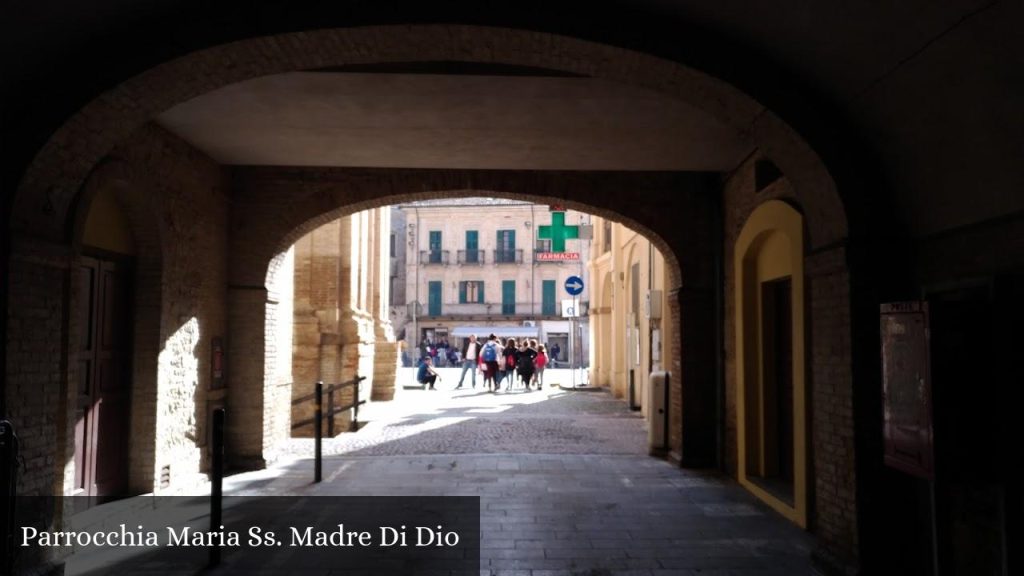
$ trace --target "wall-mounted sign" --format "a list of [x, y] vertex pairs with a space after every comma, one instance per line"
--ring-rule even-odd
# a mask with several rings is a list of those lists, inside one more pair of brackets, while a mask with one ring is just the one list
[[581, 255], [577, 252], [537, 252], [535, 259], [538, 261], [578, 261]]
[[881, 305], [880, 318], [883, 388], [884, 461], [889, 466], [922, 478], [930, 479], [934, 478], [932, 403], [930, 372], [928, 307], [926, 302], [906, 302]]
[[561, 302], [562, 318], [577, 318], [580, 316], [579, 305], [573, 300], [562, 300]]
[[218, 389], [223, 388], [225, 384], [224, 371], [224, 350], [223, 339], [219, 337], [212, 338], [211, 362], [212, 374], [211, 389]]

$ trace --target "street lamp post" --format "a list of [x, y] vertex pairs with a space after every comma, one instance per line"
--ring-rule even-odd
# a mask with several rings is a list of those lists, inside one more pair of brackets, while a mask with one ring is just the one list
[[417, 319], [421, 312], [421, 305], [418, 300], [414, 300], [408, 304], [408, 313], [412, 319], [412, 328], [413, 340], [411, 344], [416, 349], [418, 355], [419, 348], [419, 340], [417, 326]]

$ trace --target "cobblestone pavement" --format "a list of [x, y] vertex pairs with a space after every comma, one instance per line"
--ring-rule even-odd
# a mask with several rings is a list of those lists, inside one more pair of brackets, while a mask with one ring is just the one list
[[[360, 420], [367, 422], [357, 433], [342, 434], [323, 443], [323, 454], [374, 455], [428, 454], [642, 454], [645, 448], [646, 432], [639, 414], [628, 411], [622, 401], [613, 399], [609, 394], [567, 391], [551, 386], [560, 382], [569, 383], [569, 370], [548, 370], [545, 390], [527, 392], [519, 388], [495, 393], [486, 392], [480, 377], [474, 390], [468, 374], [462, 390], [452, 390], [458, 382], [460, 370], [441, 368], [442, 380], [436, 390], [400, 389], [394, 401], [370, 403], [360, 410]], [[289, 447], [290, 456], [307, 456], [313, 452], [312, 439], [293, 439]], [[404, 369], [403, 381], [414, 382], [413, 369]]]

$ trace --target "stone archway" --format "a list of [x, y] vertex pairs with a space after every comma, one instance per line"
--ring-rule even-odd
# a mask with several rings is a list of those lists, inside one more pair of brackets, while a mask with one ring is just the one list
[[846, 215], [834, 182], [816, 154], [792, 128], [749, 96], [723, 82], [678, 63], [627, 50], [568, 37], [521, 30], [461, 25], [416, 25], [330, 29], [249, 39], [210, 48], [167, 62], [130, 79], [93, 100], [70, 119], [50, 139], [29, 166], [16, 193], [12, 215], [12, 230], [31, 231], [54, 240], [62, 238], [61, 225], [91, 167], [135, 130], [174, 105], [232, 83], [269, 74], [352, 65], [403, 62], [456, 61], [505, 64], [536, 67], [604, 79], [654, 90], [691, 104], [750, 138], [794, 183], [804, 205], [813, 206], [816, 217], [808, 221], [812, 246], [825, 246], [847, 235]]
[[[272, 291], [289, 246], [306, 233], [338, 217], [367, 209], [426, 198], [482, 195], [548, 203], [554, 198], [565, 206], [620, 222], [644, 235], [665, 254], [668, 285], [676, 289], [687, 283], [694, 292], [712, 289], [713, 279], [706, 277], [711, 269], [698, 263], [715, 248], [708, 242], [714, 222], [710, 215], [713, 209], [711, 180], [702, 175], [678, 173], [645, 174], [605, 173], [590, 175], [520, 171], [452, 171], [365, 169], [294, 169], [248, 168], [236, 172], [235, 202], [238, 209], [233, 221], [229, 250], [235, 254], [230, 271], [229, 314], [234, 325], [244, 327], [244, 334], [233, 329], [231, 341], [246, 343], [229, 351], [229, 367], [236, 380], [249, 386], [262, 382], [263, 390], [252, 388], [244, 396], [244, 422], [267, 421], [263, 429], [283, 435], [285, 430], [271, 414], [279, 411], [272, 407], [281, 403], [274, 395], [283, 376], [273, 370], [280, 365], [277, 348], [264, 338], [267, 328], [277, 323], [279, 298]], [[664, 217], [639, 219], [645, 215], [607, 200], [624, 190], [664, 198]], [[259, 438], [239, 432], [235, 449], [241, 460], [260, 467], [278, 438]], [[694, 387], [712, 385], [707, 372], [694, 372], [688, 384]], [[673, 369], [682, 370], [684, 364], [702, 362], [695, 354], [673, 358]], [[683, 425], [679, 417], [672, 438], [680, 446]], [[675, 350], [685, 349], [677, 330], [670, 340]], [[262, 363], [253, 359], [253, 350], [266, 350]], [[711, 320], [694, 316], [694, 326]], [[459, 183], [472, 182], [472, 190], [461, 189]], [[681, 401], [682, 387], [673, 390]], [[670, 311], [680, 304], [669, 301]], [[696, 331], [690, 342], [702, 337]], [[705, 325], [702, 329], [705, 335], [711, 330]]]

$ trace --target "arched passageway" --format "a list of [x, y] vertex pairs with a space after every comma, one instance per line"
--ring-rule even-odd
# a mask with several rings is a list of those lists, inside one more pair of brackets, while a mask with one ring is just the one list
[[[155, 218], [132, 218], [132, 228], [159, 232], [159, 284], [148, 281], [148, 295], [157, 296], [159, 321], [147, 323], [146, 334], [158, 333], [157, 350], [136, 348], [138, 400], [155, 396], [155, 405], [131, 413], [168, 416], [139, 424], [145, 445], [131, 450], [130, 459], [156, 454], [140, 467], [139, 491], [203, 471], [207, 410], [224, 403], [238, 416], [228, 434], [236, 464], [257, 468], [271, 460], [287, 422], [274, 390], [282, 381], [274, 327], [285, 315], [274, 277], [284, 250], [304, 233], [337, 216], [401, 201], [473, 193], [564, 204], [627, 224], [647, 237], [667, 258], [666, 320], [672, 327], [667, 368], [673, 374], [669, 407], [670, 456], [684, 465], [736, 468], [735, 369], [729, 336], [736, 320], [727, 295], [736, 236], [750, 214], [769, 198], [786, 198], [801, 208], [807, 233], [802, 251], [809, 290], [802, 292], [815, 342], [826, 354], [807, 353], [814, 405], [810, 443], [843, 446], [843, 451], [813, 450], [813, 470], [845, 472], [813, 474], [815, 525], [822, 547], [843, 560], [856, 559], [856, 494], [848, 317], [824, 312], [849, 309], [845, 213], [834, 183], [815, 153], [791, 128], [740, 91], [679, 64], [612, 47], [532, 32], [464, 26], [416, 26], [400, 28], [352, 28], [242, 41], [200, 52], [149, 70], [90, 103], [58, 130], [27, 170], [14, 200], [10, 334], [29, 342], [71, 342], [64, 319], [72, 304], [54, 280], [68, 276], [74, 240], [65, 228], [74, 207], [83, 203], [82, 186], [95, 165], [106, 159], [125, 161], [141, 179], [151, 179]], [[749, 146], [749, 155], [736, 165], [700, 170], [572, 170], [494, 167], [481, 154], [480, 167], [378, 168], [247, 166], [225, 165], [152, 121], [162, 113], [191, 98], [261, 75], [353, 65], [448, 60], [548, 69], [647, 90], [687, 104]], [[40, 367], [17, 355], [9, 356], [7, 398], [35, 397], [25, 383], [40, 380], [66, 399], [75, 394], [76, 381], [66, 367]], [[29, 491], [68, 490], [70, 429], [39, 427], [29, 437], [54, 437], [64, 451], [35, 462], [23, 481]], [[41, 414], [58, 421], [70, 421], [68, 412], [8, 401], [16, 418]], [[22, 323], [20, 314], [32, 314], [31, 290], [50, 312], [42, 323]], [[772, 182], [755, 178], [760, 161], [769, 159], [782, 170]], [[227, 358], [220, 373], [212, 367], [221, 352]], [[53, 261], [40, 261], [41, 252], [59, 255]], [[202, 63], [203, 76], [186, 73]]]
[[[576, 175], [541, 173], [421, 171], [331, 170], [327, 179], [320, 179], [324, 171], [254, 169], [236, 176], [239, 193], [236, 200], [244, 209], [246, 221], [272, 221], [277, 231], [270, 227], [239, 226], [240, 234], [231, 240], [236, 247], [244, 246], [252, 261], [236, 261], [235, 270], [246, 276], [233, 277], [233, 284], [244, 287], [247, 298], [230, 298], [233, 318], [248, 318], [241, 326], [264, 326], [247, 334], [235, 334], [230, 340], [250, 343], [237, 353], [246, 356], [237, 362], [241, 382], [260, 382], [263, 373], [264, 392], [253, 389], [246, 397], [249, 403], [291, 378], [286, 373], [271, 377], [273, 366], [286, 367], [288, 362], [279, 362], [271, 339], [262, 340], [268, 325], [277, 325], [275, 307], [279, 299], [269, 296], [262, 302], [249, 286], [258, 285], [260, 270], [266, 270], [266, 287], [275, 286], [278, 264], [293, 241], [326, 222], [354, 212], [417, 199], [487, 195], [546, 203], [556, 203], [623, 222], [642, 231], [656, 245], [664, 249], [670, 291], [666, 318], [680, 318], [681, 284], [686, 282], [692, 295], [714, 289], [708, 265], [716, 248], [707, 242], [701, 250], [696, 247], [711, 237], [711, 193], [706, 176], [678, 174], [651, 175], [605, 174], [586, 179]], [[612, 196], [624, 189], [663, 199], [666, 212], [676, 215], [660, 232], [630, 217], [630, 210], [610, 202], [602, 206], [594, 201], [603, 195]], [[688, 426], [714, 428], [715, 414], [706, 412], [703, 419], [683, 423], [677, 407], [669, 436], [678, 458], [690, 458], [692, 464], [714, 462], [716, 449], [712, 443], [692, 443], [692, 455], [683, 455], [683, 427]], [[674, 355], [674, 371], [692, 370], [692, 389], [714, 386], [713, 367], [693, 356], [695, 367], [684, 366], [681, 355]], [[689, 316], [695, 342], [704, 338], [697, 335], [712, 333], [710, 310], [695, 311]], [[238, 453], [261, 459], [269, 441], [265, 436], [262, 444], [236, 448]], [[245, 422], [267, 417], [281, 409], [265, 403], [246, 416]], [[671, 349], [682, 349], [678, 330], [670, 330], [667, 340]], [[245, 351], [267, 347], [263, 367]], [[444, 190], [451, 182], [472, 182], [470, 190]], [[438, 188], [434, 191], [390, 195], [389, 190]], [[681, 407], [683, 391], [681, 387], [673, 390], [672, 402]], [[693, 246], [678, 260], [671, 246]], [[278, 423], [274, 438], [288, 437], [284, 423]], [[542, 190], [557, 190], [557, 196], [537, 195]], [[703, 393], [713, 398], [713, 389]], [[688, 277], [686, 261], [691, 263]]]

